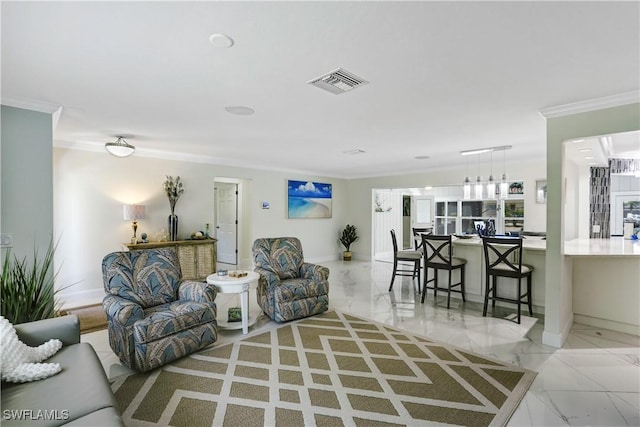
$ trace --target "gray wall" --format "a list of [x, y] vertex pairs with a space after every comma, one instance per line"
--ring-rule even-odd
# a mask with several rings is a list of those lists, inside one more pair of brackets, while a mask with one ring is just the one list
[[[20, 258], [27, 256], [29, 260], [34, 253], [34, 245], [39, 254], [44, 255], [53, 235], [52, 132], [52, 114], [38, 112], [2, 105], [1, 110], [1, 208], [0, 230], [4, 234], [12, 234], [14, 247], [10, 250]], [[6, 251], [2, 249], [3, 258]]]

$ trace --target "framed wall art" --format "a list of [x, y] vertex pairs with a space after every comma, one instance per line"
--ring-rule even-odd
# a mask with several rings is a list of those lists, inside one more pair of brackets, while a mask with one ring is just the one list
[[287, 210], [289, 219], [316, 218], [332, 218], [332, 184], [307, 181], [288, 180], [288, 185], [287, 189], [288, 195], [288, 206]]

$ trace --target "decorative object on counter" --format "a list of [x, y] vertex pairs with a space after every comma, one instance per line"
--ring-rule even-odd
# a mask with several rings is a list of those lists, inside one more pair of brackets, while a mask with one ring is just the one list
[[227, 270], [218, 270], [217, 275], [220, 276], [227, 276], [228, 272]]
[[210, 232], [210, 225], [211, 224], [207, 223], [205, 225], [205, 234], [206, 238], [210, 238], [211, 237]]
[[244, 271], [233, 271], [228, 273], [229, 277], [238, 278], [244, 277], [248, 275], [248, 272]]
[[170, 241], [176, 241], [178, 232], [178, 217], [175, 213], [175, 206], [178, 200], [184, 191], [182, 182], [180, 180], [180, 175], [175, 178], [167, 175], [163, 187], [166, 193], [170, 203], [171, 213], [168, 218], [169, 235]]
[[482, 221], [475, 221], [476, 230], [479, 236], [484, 236], [486, 237], [495, 236], [495, 225], [492, 220], [487, 220], [483, 223], [480, 222]]
[[135, 151], [135, 147], [124, 140], [123, 136], [117, 136], [116, 142], [106, 143], [105, 148], [108, 152], [114, 156], [119, 157], [126, 157], [132, 155]]
[[148, 243], [148, 238], [147, 233], [144, 233], [144, 231], [141, 235], [142, 243]]
[[385, 208], [382, 207], [382, 203], [380, 201], [378, 197], [378, 195], [376, 195], [375, 202], [375, 212], [388, 212], [392, 210], [392, 208], [391, 207]]
[[207, 238], [207, 237], [204, 232], [200, 231], [198, 231], [191, 234], [191, 239], [194, 240], [203, 240]]
[[228, 310], [228, 322], [238, 322], [242, 321], [242, 315], [241, 308], [239, 307], [230, 307]]
[[130, 205], [123, 205], [123, 219], [128, 221], [132, 220], [133, 235], [131, 239], [131, 243], [133, 244], [137, 243], [137, 239], [136, 235], [138, 226], [137, 221], [139, 219], [144, 219], [145, 215], [145, 205], [140, 205], [132, 204]]
[[350, 247], [358, 238], [357, 232], [357, 228], [353, 225], [347, 224], [340, 235], [339, 240], [344, 247], [345, 247], [345, 251], [343, 253], [343, 261], [351, 261], [352, 257], [352, 252], [350, 251]]
[[165, 229], [162, 229], [162, 230], [155, 234], [155, 241], [158, 242], [164, 242], [168, 241], [169, 235]]
[[512, 182], [509, 186], [509, 194], [512, 195], [519, 195], [524, 194], [524, 183], [521, 181], [514, 181], [516, 182]]

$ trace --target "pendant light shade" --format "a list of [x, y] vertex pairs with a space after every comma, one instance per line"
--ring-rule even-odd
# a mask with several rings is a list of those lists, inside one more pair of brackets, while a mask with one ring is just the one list
[[117, 157], [125, 157], [129, 156], [135, 152], [135, 147], [126, 142], [123, 137], [117, 137], [117, 141], [115, 142], [105, 144], [105, 149], [111, 154]]
[[483, 187], [480, 176], [477, 176], [475, 187], [475, 195], [474, 193], [475, 199], [482, 199], [483, 197]]
[[493, 177], [493, 175], [490, 175], [488, 179], [487, 186], [487, 197], [491, 199], [495, 199], [496, 195], [496, 186], [495, 181]]
[[500, 199], [506, 199], [508, 196], [508, 185], [506, 173], [503, 173], [499, 187], [499, 195]]
[[463, 199], [466, 200], [470, 200], [471, 198], [471, 185], [469, 177], [467, 176], [464, 181], [463, 186]]

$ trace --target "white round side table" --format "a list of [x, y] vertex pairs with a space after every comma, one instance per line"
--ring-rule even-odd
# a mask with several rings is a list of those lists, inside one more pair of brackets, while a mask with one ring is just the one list
[[259, 274], [255, 272], [247, 272], [248, 274], [242, 277], [220, 276], [217, 274], [212, 274], [207, 277], [207, 283], [215, 285], [219, 293], [240, 293], [241, 309], [242, 322], [229, 322], [226, 320], [218, 320], [218, 326], [222, 329], [237, 329], [242, 328], [244, 334], [248, 334], [248, 328], [256, 322], [256, 317], [249, 317], [249, 290], [257, 288]]

